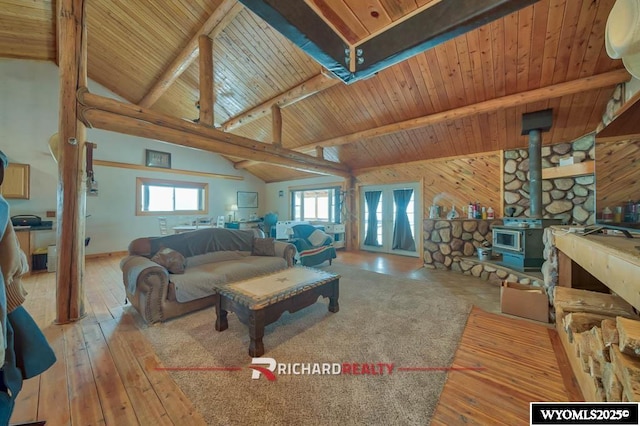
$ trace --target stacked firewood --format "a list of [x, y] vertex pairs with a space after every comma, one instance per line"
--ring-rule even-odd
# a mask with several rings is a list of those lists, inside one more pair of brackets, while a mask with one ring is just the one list
[[640, 318], [635, 312], [632, 306], [617, 295], [608, 294], [562, 287], [555, 287], [554, 304], [556, 315], [556, 323], [560, 332], [566, 333], [565, 349], [568, 357], [576, 357], [570, 361], [586, 400], [607, 401], [640, 401]]

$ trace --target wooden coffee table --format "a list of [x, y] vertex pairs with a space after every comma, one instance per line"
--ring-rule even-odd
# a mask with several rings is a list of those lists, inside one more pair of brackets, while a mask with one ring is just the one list
[[316, 269], [305, 267], [294, 267], [277, 272], [223, 286], [219, 290], [219, 297], [216, 306], [216, 317], [215, 328], [218, 332], [228, 329], [227, 312], [234, 312], [242, 323], [248, 326], [250, 338], [249, 355], [253, 357], [258, 357], [264, 354], [263, 338], [265, 326], [277, 321], [286, 310], [292, 313], [309, 306], [315, 303], [320, 295], [329, 299], [328, 310], [333, 313], [338, 312], [339, 282], [340, 276]]

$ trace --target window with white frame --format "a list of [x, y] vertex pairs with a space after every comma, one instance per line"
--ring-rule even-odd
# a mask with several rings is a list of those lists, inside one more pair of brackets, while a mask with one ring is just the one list
[[178, 215], [199, 214], [206, 214], [208, 210], [207, 193], [208, 195], [208, 183], [176, 181], [160, 179], [142, 178], [136, 178], [136, 215], [155, 215], [159, 214], [168, 215], [174, 214]]
[[340, 187], [329, 187], [325, 188], [321, 188], [294, 190], [291, 191], [291, 204], [292, 220], [299, 221], [319, 221], [337, 223], [341, 221], [340, 214], [341, 207], [340, 194]]

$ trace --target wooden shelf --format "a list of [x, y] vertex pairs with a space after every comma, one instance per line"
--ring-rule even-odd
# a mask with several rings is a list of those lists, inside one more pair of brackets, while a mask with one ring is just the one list
[[595, 169], [595, 161], [586, 161], [584, 162], [569, 165], [542, 169], [542, 179], [551, 179], [584, 175], [593, 174]]

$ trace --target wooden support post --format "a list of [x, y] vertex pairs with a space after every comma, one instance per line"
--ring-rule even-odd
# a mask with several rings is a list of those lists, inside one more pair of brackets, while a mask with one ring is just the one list
[[59, 180], [57, 194], [57, 241], [58, 253], [57, 274], [56, 323], [67, 323], [81, 318], [84, 314], [84, 291], [82, 282], [84, 271], [84, 248], [86, 197], [85, 178], [83, 170], [83, 152], [86, 139], [86, 128], [76, 117], [78, 107], [76, 93], [80, 85], [87, 83], [86, 68], [86, 32], [83, 0], [60, 0], [58, 23], [60, 46], [60, 85], [59, 132], [60, 144], [58, 164]]
[[280, 147], [282, 146], [282, 117], [280, 107], [276, 104], [271, 105], [272, 123], [272, 141], [273, 145]]
[[324, 148], [322, 147], [316, 147], [316, 157], [324, 159]]
[[358, 231], [359, 233], [356, 206], [356, 181], [355, 177], [351, 177], [344, 182], [347, 184], [346, 193], [344, 199], [347, 208], [342, 211], [346, 211], [345, 217], [341, 218], [345, 225], [345, 250], [354, 250], [358, 248]]
[[214, 125], [214, 106], [215, 100], [213, 78], [213, 41], [206, 35], [201, 35], [198, 40], [199, 44], [199, 86], [200, 92], [199, 107], [199, 122], [204, 125], [211, 127]]

